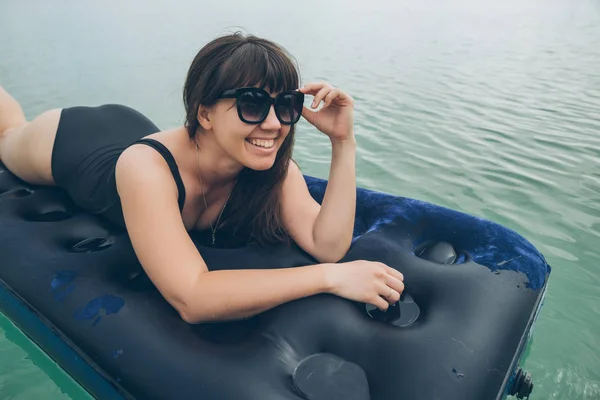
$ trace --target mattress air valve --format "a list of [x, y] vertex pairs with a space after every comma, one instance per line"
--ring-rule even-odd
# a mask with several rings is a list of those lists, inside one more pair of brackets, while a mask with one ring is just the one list
[[366, 311], [369, 316], [374, 319], [382, 322], [386, 322], [399, 327], [405, 327], [413, 324], [418, 318], [420, 314], [420, 309], [411, 296], [405, 293], [404, 292], [401, 296], [399, 301], [389, 306], [386, 311], [382, 311], [370, 304], [365, 304]]
[[516, 395], [517, 399], [522, 399], [526, 398], [528, 399], [533, 390], [533, 384], [531, 376], [529, 373], [525, 372], [520, 368], [519, 368], [515, 377], [511, 391], [510, 390], [509, 395]]

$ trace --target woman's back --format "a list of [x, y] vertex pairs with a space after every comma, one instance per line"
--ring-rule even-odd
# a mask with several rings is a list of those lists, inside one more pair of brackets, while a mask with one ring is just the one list
[[[62, 109], [52, 152], [51, 167], [55, 183], [66, 190], [77, 205], [94, 213], [103, 215], [113, 222], [124, 227], [123, 217], [115, 180], [115, 167], [118, 159], [125, 149], [149, 135], [158, 132], [159, 128], [139, 112], [123, 105], [110, 104], [96, 107], [81, 106]], [[151, 142], [169, 163], [173, 177], [177, 183], [180, 178], [176, 163], [168, 150], [158, 142]], [[185, 200], [185, 190], [180, 193], [181, 200]]]

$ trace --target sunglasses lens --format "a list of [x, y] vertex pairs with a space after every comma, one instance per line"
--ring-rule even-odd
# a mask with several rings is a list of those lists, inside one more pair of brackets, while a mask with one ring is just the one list
[[284, 93], [278, 97], [275, 106], [275, 110], [279, 117], [284, 123], [289, 124], [293, 124], [297, 122], [301, 114], [303, 103], [303, 94], [300, 92], [291, 92], [287, 93]]
[[243, 118], [248, 122], [256, 122], [262, 120], [268, 112], [270, 105], [266, 94], [256, 91], [248, 91], [241, 94], [238, 99], [238, 106], [241, 111]]

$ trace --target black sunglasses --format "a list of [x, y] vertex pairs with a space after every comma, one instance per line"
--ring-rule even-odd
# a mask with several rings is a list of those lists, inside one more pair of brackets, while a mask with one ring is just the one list
[[235, 98], [239, 117], [243, 122], [251, 124], [260, 124], [265, 120], [269, 112], [271, 105], [274, 105], [275, 114], [280, 122], [285, 125], [292, 125], [298, 122], [301, 116], [304, 99], [304, 94], [295, 90], [283, 92], [273, 98], [263, 89], [252, 87], [233, 89], [223, 92], [219, 98]]

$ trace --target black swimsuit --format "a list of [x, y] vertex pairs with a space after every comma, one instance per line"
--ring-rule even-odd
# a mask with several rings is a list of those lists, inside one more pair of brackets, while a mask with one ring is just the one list
[[178, 204], [181, 212], [185, 201], [185, 189], [174, 157], [166, 147], [156, 140], [142, 138], [160, 130], [147, 117], [135, 110], [122, 105], [110, 104], [96, 107], [73, 107], [63, 109], [61, 115], [52, 154], [51, 165], [53, 177], [57, 185], [66, 190], [75, 203], [88, 211], [104, 216], [121, 227], [125, 227], [120, 200], [116, 189], [115, 170], [116, 163], [121, 153], [128, 147], [137, 143], [142, 143], [150, 146], [160, 153], [166, 161], [171, 171], [179, 191]]

